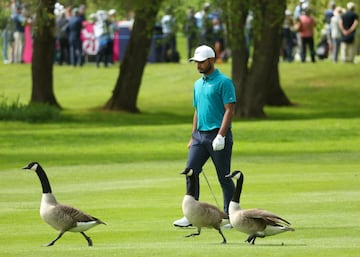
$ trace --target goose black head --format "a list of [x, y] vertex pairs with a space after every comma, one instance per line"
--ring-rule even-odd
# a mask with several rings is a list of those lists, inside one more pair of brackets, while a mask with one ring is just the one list
[[36, 169], [40, 166], [38, 162], [31, 162], [26, 166], [21, 169], [29, 170], [33, 170], [36, 171]]
[[237, 170], [235, 171], [234, 171], [231, 173], [225, 176], [229, 178], [240, 179], [242, 176], [243, 178], [243, 173], [241, 171]]
[[188, 176], [192, 176], [194, 172], [193, 171], [192, 169], [188, 168], [187, 168], [182, 172], [180, 174]]

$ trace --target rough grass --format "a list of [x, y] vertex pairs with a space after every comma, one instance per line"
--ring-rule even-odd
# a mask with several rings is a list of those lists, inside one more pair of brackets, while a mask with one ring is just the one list
[[[267, 118], [263, 120], [235, 120], [233, 126], [235, 140], [232, 167], [244, 171], [245, 177], [242, 204], [244, 208], [261, 207], [281, 215], [293, 224], [295, 232], [257, 240], [255, 247], [244, 243], [246, 235], [233, 230], [223, 230], [229, 244], [221, 245], [221, 236], [214, 230], [204, 229], [198, 238], [184, 238], [192, 229], [175, 229], [171, 222], [181, 216], [181, 203], [185, 190], [184, 178], [178, 174], [185, 165], [192, 114], [191, 100], [192, 82], [198, 75], [192, 64], [183, 63], [170, 65], [152, 64], [147, 66], [138, 101], [142, 114], [136, 115], [100, 111], [98, 107], [104, 104], [111, 93], [117, 74], [117, 68], [97, 69], [91, 65], [78, 69], [70, 67], [55, 67], [55, 92], [58, 100], [65, 109], [59, 120], [48, 123], [34, 123], [14, 121], [0, 121], [0, 186], [1, 256], [157, 256], [297, 256], [330, 257], [357, 256], [360, 249], [358, 217], [360, 213], [359, 169], [360, 165], [359, 78], [358, 65], [336, 65], [329, 62], [319, 62], [315, 64], [280, 64], [282, 87], [296, 106], [283, 108], [266, 107]], [[41, 247], [56, 237], [57, 232], [40, 220], [39, 211], [41, 191], [39, 182], [34, 173], [20, 169], [32, 160], [39, 161], [47, 172], [58, 200], [77, 207], [105, 221], [108, 226], [99, 226], [87, 232], [94, 242], [94, 247], [90, 248], [80, 234], [67, 233], [52, 247]], [[30, 67], [26, 65], [0, 65], [1, 86], [0, 94], [24, 104], [28, 103], [30, 92]], [[220, 203], [221, 193], [213, 167], [210, 162], [203, 168]], [[202, 176], [201, 200], [216, 203]], [[230, 65], [223, 64], [217, 66], [229, 75]]]

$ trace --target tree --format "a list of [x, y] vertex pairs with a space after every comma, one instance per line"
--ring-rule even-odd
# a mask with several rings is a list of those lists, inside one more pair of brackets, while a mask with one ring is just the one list
[[[287, 105], [291, 104], [280, 86], [278, 66], [281, 38], [281, 29], [287, 0], [250, 0], [246, 1], [229, 0], [220, 2], [225, 13], [229, 13], [226, 18], [229, 31], [229, 40], [232, 53], [232, 75], [237, 91], [237, 102], [236, 115], [240, 117], [265, 117], [264, 106], [268, 104], [275, 105]], [[112, 95], [105, 105], [104, 109], [117, 110], [122, 110], [135, 113], [139, 112], [136, 103], [144, 68], [146, 64], [151, 41], [153, 25], [162, 0], [152, 0], [149, 4], [141, 5], [136, 9], [134, 26], [124, 58], [120, 66], [120, 72]], [[250, 56], [247, 50], [247, 43], [244, 36], [245, 21], [251, 7], [254, 18], [253, 54]]]
[[36, 17], [34, 25], [33, 46], [32, 73], [32, 91], [30, 103], [45, 103], [56, 107], [61, 108], [55, 97], [53, 89], [53, 66], [55, 39], [55, 34], [54, 32], [55, 26], [54, 7], [57, 0], [39, 0], [36, 6]]
[[[232, 77], [236, 87], [237, 97], [237, 102], [236, 115], [240, 117], [256, 118], [265, 116], [264, 109], [265, 104], [281, 106], [292, 105], [280, 86], [278, 66], [281, 40], [281, 28], [284, 16], [284, 12], [286, 7], [286, 0], [253, 0], [245, 1], [229, 0], [224, 7], [228, 9], [227, 21], [229, 32], [229, 40], [232, 51]], [[252, 25], [253, 32], [252, 41], [252, 51], [248, 52], [245, 36], [245, 28], [246, 18], [249, 13], [250, 9], [254, 17]], [[231, 10], [241, 10], [240, 12]], [[254, 53], [250, 56], [250, 52]]]
[[120, 72], [112, 95], [103, 108], [111, 110], [122, 110], [133, 113], [138, 113], [139, 111], [136, 104], [144, 69], [147, 62], [147, 58], [150, 50], [153, 28], [156, 21], [156, 17], [161, 5], [162, 0], [148, 0], [150, 1], [140, 3], [135, 10], [135, 19], [129, 42], [125, 52], [123, 60], [120, 65]]

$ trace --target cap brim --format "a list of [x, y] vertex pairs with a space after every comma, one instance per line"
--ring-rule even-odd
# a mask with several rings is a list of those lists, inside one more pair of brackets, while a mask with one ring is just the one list
[[198, 62], [202, 62], [206, 60], [207, 59], [209, 58], [199, 58], [193, 57], [189, 59], [189, 62], [193, 62], [191, 61]]

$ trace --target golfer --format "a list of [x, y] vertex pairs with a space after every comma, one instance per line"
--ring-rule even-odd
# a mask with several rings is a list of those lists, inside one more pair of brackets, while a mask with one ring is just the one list
[[[217, 174], [223, 193], [224, 212], [228, 214], [228, 206], [234, 192], [234, 184], [230, 178], [226, 178], [226, 175], [230, 173], [230, 168], [233, 140], [232, 141], [231, 123], [235, 108], [236, 97], [234, 84], [230, 79], [215, 68], [215, 52], [210, 46], [202, 45], [195, 49], [194, 56], [188, 60], [196, 62], [197, 68], [202, 75], [194, 84], [193, 99], [193, 104], [195, 108], [193, 119], [192, 135], [188, 145], [189, 151], [188, 155], [187, 168], [193, 169], [195, 173], [200, 174], [205, 163], [211, 157], [216, 169]], [[174, 226], [183, 227], [192, 226], [185, 216], [184, 217], [173, 222]], [[198, 183], [195, 198], [198, 201], [200, 192], [200, 186]], [[186, 178], [186, 185], [189, 186], [189, 178]]]

